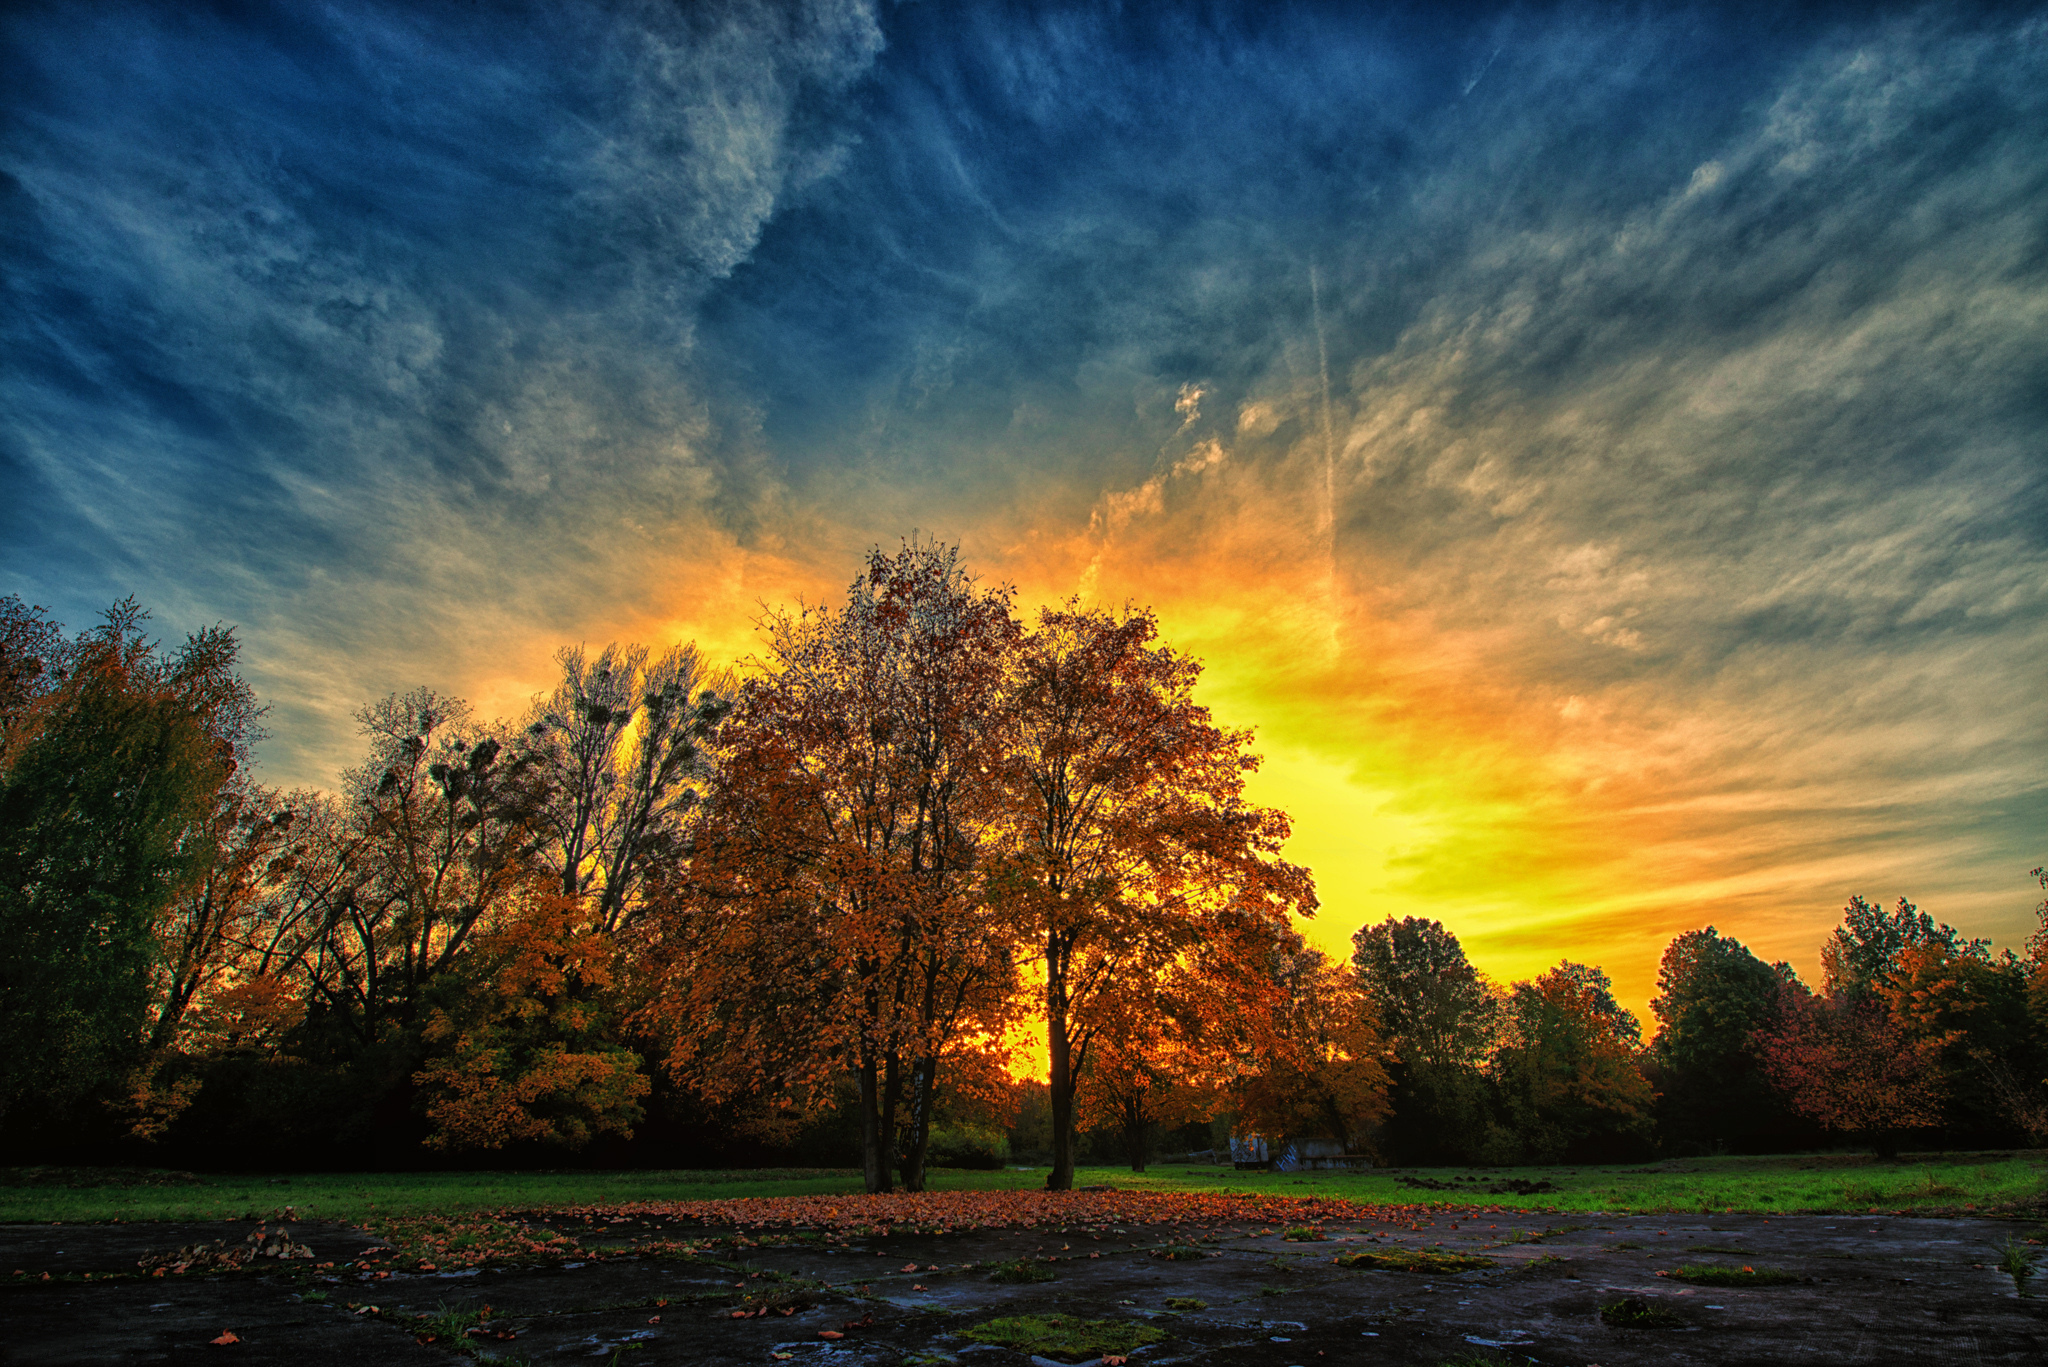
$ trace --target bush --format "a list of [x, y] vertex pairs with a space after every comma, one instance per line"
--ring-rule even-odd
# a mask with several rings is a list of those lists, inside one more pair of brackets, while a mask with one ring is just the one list
[[988, 1127], [964, 1126], [942, 1126], [933, 1128], [929, 1142], [926, 1166], [989, 1170], [1001, 1170], [1010, 1160], [1009, 1138], [1000, 1130]]

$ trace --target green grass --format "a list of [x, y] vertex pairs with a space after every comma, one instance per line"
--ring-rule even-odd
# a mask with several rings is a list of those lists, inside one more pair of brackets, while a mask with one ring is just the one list
[[1604, 1324], [1617, 1328], [1664, 1329], [1684, 1327], [1686, 1322], [1679, 1316], [1640, 1298], [1631, 1297], [1600, 1305], [1600, 1316]]
[[1699, 1285], [1730, 1287], [1746, 1287], [1794, 1284], [1806, 1280], [1800, 1276], [1770, 1267], [1734, 1267], [1710, 1264], [1687, 1264], [1662, 1274], [1669, 1279]]
[[1479, 1255], [1439, 1253], [1427, 1250], [1352, 1251], [1334, 1259], [1337, 1265], [1345, 1267], [1443, 1274], [1449, 1274], [1497, 1265], [1494, 1259]]
[[[1660, 1213], [1892, 1211], [2036, 1210], [2048, 1189], [2048, 1151], [1923, 1155], [1894, 1163], [1854, 1154], [1701, 1158], [1622, 1166], [1420, 1169], [1280, 1174], [1205, 1165], [1156, 1165], [1142, 1175], [1111, 1167], [1081, 1169], [1075, 1185], [1113, 1185], [1123, 1190], [1256, 1192], [1277, 1195], [1340, 1197], [1373, 1204], [1468, 1204], [1564, 1212]], [[288, 1206], [297, 1217], [358, 1222], [379, 1216], [418, 1216], [642, 1201], [858, 1192], [860, 1173], [851, 1169], [796, 1169], [739, 1171], [340, 1173], [265, 1175], [147, 1173], [138, 1169], [0, 1169], [0, 1221], [197, 1220], [278, 1216]], [[943, 1169], [931, 1175], [934, 1189], [1031, 1189], [1043, 1186], [1044, 1169], [988, 1172]], [[1515, 1178], [1551, 1182], [1559, 1190], [1527, 1196], [1486, 1192]], [[1403, 1178], [1451, 1184], [1450, 1192], [1402, 1186]]]
[[1048, 1264], [1027, 1258], [992, 1265], [988, 1279], [999, 1283], [1014, 1284], [1044, 1283], [1056, 1280], [1056, 1274]]
[[969, 1339], [1039, 1355], [1085, 1358], [1109, 1354], [1124, 1355], [1143, 1345], [1165, 1340], [1164, 1332], [1136, 1322], [1116, 1320], [1086, 1320], [1070, 1316], [1031, 1315], [999, 1318], [974, 1325], [965, 1332]]

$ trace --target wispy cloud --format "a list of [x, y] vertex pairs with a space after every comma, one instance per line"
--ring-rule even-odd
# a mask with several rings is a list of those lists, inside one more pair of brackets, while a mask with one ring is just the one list
[[277, 713], [276, 771], [313, 778], [346, 751], [349, 707], [425, 676], [505, 704], [538, 687], [556, 640], [691, 631], [738, 650], [756, 598], [832, 590], [861, 546], [919, 529], [966, 540], [970, 561], [1040, 597], [1151, 601], [1210, 667], [1210, 697], [1272, 752], [1263, 794], [1297, 812], [1297, 848], [1322, 874], [1327, 942], [1384, 913], [1441, 915], [1502, 972], [1602, 955], [1638, 1003], [1665, 937], [1706, 920], [1802, 962], [1848, 893], [1905, 894], [2009, 942], [2029, 924], [2026, 868], [2048, 856], [2038, 761], [2048, 736], [2048, 469], [2042, 462], [2048, 34], [2038, 17], [1790, 16], [1767, 33], [1702, 11], [1355, 18], [1290, 9], [819, 5], [555, 6], [506, 22], [367, 4], [264, 19], [48, 9], [9, 21], [18, 83], [0, 141], [11, 286], [0, 439], [9, 575], [71, 616], [134, 588], [176, 621], [240, 620]]

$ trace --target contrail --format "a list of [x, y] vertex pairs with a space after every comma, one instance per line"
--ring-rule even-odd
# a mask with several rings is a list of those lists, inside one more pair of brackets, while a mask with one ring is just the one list
[[1310, 271], [1312, 312], [1318, 347], [1321, 394], [1321, 419], [1324, 453], [1322, 521], [1326, 552], [1326, 592], [1333, 646], [1336, 638], [1336, 556], [1334, 480], [1334, 443], [1326, 337], [1320, 310], [1319, 267], [1311, 260]]

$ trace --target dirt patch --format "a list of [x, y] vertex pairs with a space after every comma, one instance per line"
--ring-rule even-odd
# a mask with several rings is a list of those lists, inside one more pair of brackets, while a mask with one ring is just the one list
[[[473, 1267], [437, 1267], [353, 1228], [304, 1224], [290, 1230], [311, 1258], [255, 1260], [236, 1271], [145, 1274], [136, 1261], [154, 1250], [245, 1243], [256, 1225], [0, 1226], [0, 1313], [9, 1363], [147, 1363], [189, 1357], [311, 1367], [319, 1363], [618, 1360], [622, 1367], [790, 1362], [825, 1367], [893, 1367], [905, 1363], [1016, 1367], [1106, 1352], [1138, 1364], [1434, 1363], [1484, 1352], [1564, 1367], [1641, 1364], [2038, 1362], [2048, 1335], [2048, 1300], [2018, 1297], [1999, 1263], [2005, 1240], [2037, 1231], [1991, 1220], [1731, 1216], [1593, 1216], [1583, 1229], [1558, 1230], [1548, 1216], [1456, 1207], [1321, 1209], [1322, 1243], [1286, 1241], [1287, 1222], [1216, 1217], [1120, 1224], [1092, 1205], [1063, 1223], [1057, 1202], [1034, 1205], [1032, 1226], [964, 1229], [849, 1220], [827, 1239], [785, 1226], [772, 1244], [760, 1230], [658, 1212], [538, 1211], [506, 1218], [552, 1254]], [[1688, 1286], [1657, 1277], [1703, 1246], [1739, 1248], [1802, 1280], [1781, 1286]], [[1049, 1341], [995, 1340], [1000, 1324], [1134, 1336], [1054, 1350]], [[1052, 1281], [992, 1281], [993, 1269], [1017, 1264], [1052, 1270]]]

